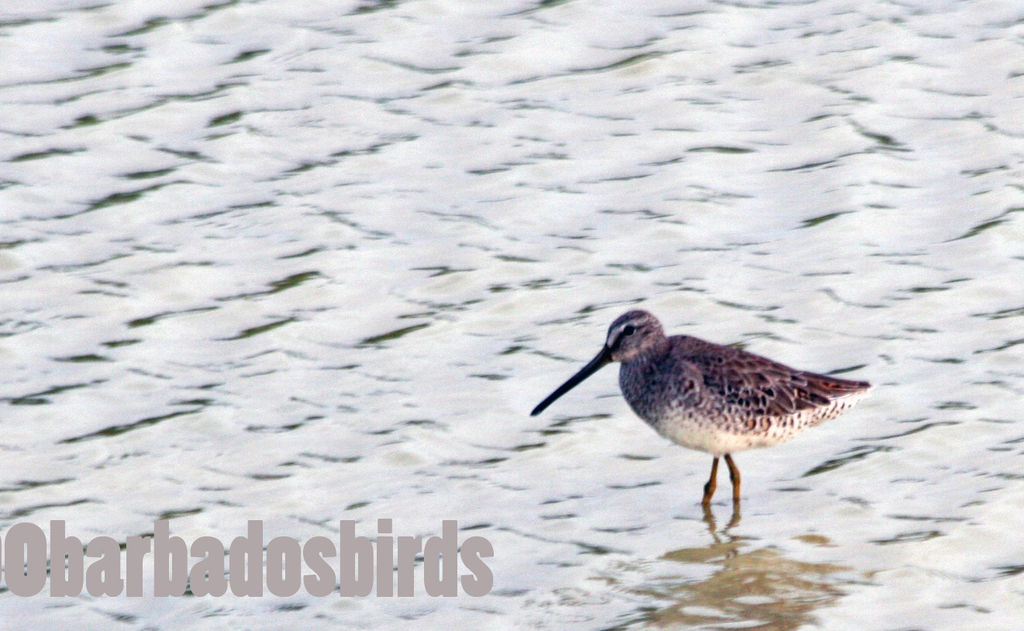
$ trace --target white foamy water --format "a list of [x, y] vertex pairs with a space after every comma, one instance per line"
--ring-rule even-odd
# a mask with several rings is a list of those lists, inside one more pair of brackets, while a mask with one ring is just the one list
[[[1024, 232], [1024, 7], [1014, 2], [617, 3], [567, 2], [118, 2], [6, 2], [0, 10], [0, 355], [5, 370], [0, 392], [0, 538], [16, 523], [63, 520], [77, 537], [148, 535], [159, 517], [188, 542], [207, 534], [227, 543], [261, 518], [266, 538], [336, 536], [339, 520], [357, 520], [360, 534], [374, 536], [377, 518], [392, 518], [396, 535], [438, 535], [444, 518], [493, 543], [494, 588], [485, 597], [414, 598], [213, 597], [0, 597], [0, 615], [11, 624], [112, 628], [469, 628], [824, 628], [1017, 629], [1024, 618], [1024, 433], [1021, 429]], [[608, 367], [533, 419], [527, 412], [598, 350], [611, 319], [635, 305], [659, 315], [667, 330], [733, 344], [797, 367], [871, 381], [877, 388], [857, 408], [782, 445], [737, 456], [744, 478], [742, 515], [733, 515], [724, 491], [706, 517], [698, 503], [711, 458], [666, 443], [631, 414]]]

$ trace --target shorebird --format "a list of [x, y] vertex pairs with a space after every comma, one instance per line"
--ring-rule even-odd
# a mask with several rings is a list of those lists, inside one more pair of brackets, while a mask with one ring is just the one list
[[850, 408], [871, 389], [871, 384], [794, 369], [759, 355], [684, 335], [666, 337], [659, 321], [647, 311], [633, 310], [620, 316], [610, 325], [603, 348], [592, 360], [533, 409], [530, 416], [537, 415], [564, 394], [611, 361], [622, 363], [618, 380], [625, 399], [635, 413], [662, 436], [684, 447], [709, 453], [713, 456], [710, 478], [704, 487], [702, 505], [708, 507], [715, 491], [719, 460], [723, 455], [730, 472], [734, 504], [740, 503], [740, 473], [731, 454], [746, 449], [775, 445]]

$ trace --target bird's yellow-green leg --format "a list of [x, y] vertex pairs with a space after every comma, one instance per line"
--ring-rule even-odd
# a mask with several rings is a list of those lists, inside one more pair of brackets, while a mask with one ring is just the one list
[[741, 478], [740, 473], [730, 454], [725, 454], [725, 459], [729, 469], [731, 484], [732, 482], [733, 499], [734, 505], [740, 502], [740, 492]]
[[716, 489], [716, 480], [719, 461], [719, 457], [714, 457], [713, 460], [710, 476], [708, 481], [704, 487], [704, 494], [702, 500], [702, 505], [706, 507], [710, 504], [713, 495]]

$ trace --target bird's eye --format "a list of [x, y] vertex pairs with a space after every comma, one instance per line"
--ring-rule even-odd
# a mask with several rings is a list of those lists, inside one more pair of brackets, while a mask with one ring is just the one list
[[626, 325], [622, 330], [622, 335], [627, 335], [625, 336], [631, 335], [635, 332], [636, 328], [632, 325]]

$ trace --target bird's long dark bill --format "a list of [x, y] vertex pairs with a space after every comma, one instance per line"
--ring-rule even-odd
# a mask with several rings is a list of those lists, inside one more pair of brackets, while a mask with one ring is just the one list
[[531, 417], [540, 413], [556, 400], [564, 394], [611, 361], [611, 351], [606, 345], [590, 362], [553, 392], [532, 410]]

